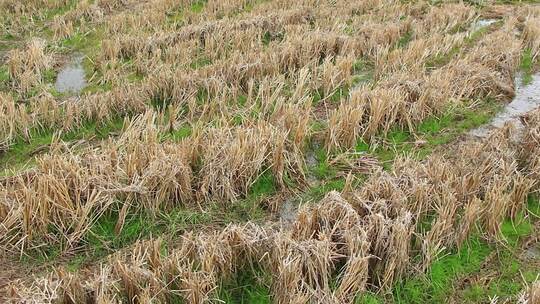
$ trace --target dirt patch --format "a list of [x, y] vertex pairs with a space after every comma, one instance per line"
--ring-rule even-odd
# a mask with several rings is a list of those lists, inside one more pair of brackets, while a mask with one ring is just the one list
[[22, 266], [21, 264], [15, 261], [9, 260], [3, 257], [0, 257], [0, 303], [4, 303], [8, 301], [9, 292], [8, 288], [10, 283], [18, 279], [30, 276], [31, 270]]

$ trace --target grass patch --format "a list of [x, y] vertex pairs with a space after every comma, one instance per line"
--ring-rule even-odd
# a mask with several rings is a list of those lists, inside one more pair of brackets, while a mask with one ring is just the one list
[[[222, 227], [230, 223], [244, 223], [249, 220], [254, 222], [261, 221], [268, 213], [262, 207], [261, 201], [264, 197], [258, 196], [239, 200], [233, 204], [227, 205], [220, 203], [207, 203], [204, 210], [180, 206], [153, 215], [143, 211], [134, 211], [128, 214], [121, 231], [116, 234], [116, 227], [118, 220], [118, 212], [114, 211], [105, 213], [92, 225], [82, 241], [84, 251], [72, 257], [65, 257], [62, 243], [54, 243], [54, 245], [46, 245], [29, 251], [22, 261], [29, 265], [49, 263], [53, 264], [58, 261], [67, 261], [71, 268], [75, 270], [83, 264], [95, 261], [130, 245], [136, 241], [148, 239], [153, 236], [164, 236], [166, 241], [185, 232], [201, 228]], [[269, 187], [265, 186], [259, 196], [267, 192]], [[253, 194], [258, 192], [254, 189]]]
[[131, 213], [127, 216], [121, 231], [117, 234], [115, 230], [118, 219], [118, 212], [111, 212], [100, 217], [92, 227], [85, 240], [89, 246], [91, 254], [96, 257], [100, 257], [132, 244], [137, 240], [147, 239], [152, 236], [162, 235], [166, 233], [178, 235], [190, 229], [211, 223], [216, 215], [208, 212], [202, 212], [192, 209], [178, 207], [159, 214], [153, 215], [146, 213]]
[[354, 62], [353, 66], [353, 70], [352, 87], [372, 82], [374, 77], [374, 63], [370, 62], [363, 59], [359, 59]]
[[115, 228], [117, 224], [118, 218], [117, 214], [110, 213], [102, 216], [100, 218], [91, 228], [86, 240], [88, 244], [97, 255], [101, 256], [109, 252], [123, 247], [151, 234], [154, 229], [153, 225], [149, 225], [149, 221], [147, 216], [139, 215], [128, 215], [120, 233], [115, 233]]
[[308, 168], [311, 174], [318, 179], [329, 179], [334, 178], [337, 172], [329, 163], [327, 151], [323, 147], [314, 147], [313, 150], [315, 161], [315, 166]]
[[205, 66], [212, 64], [212, 63], [211, 59], [203, 55], [199, 56], [194, 60], [194, 61], [190, 63], [190, 68], [195, 69], [199, 69]]
[[284, 34], [283, 32], [279, 32], [275, 33], [269, 31], [265, 31], [261, 38], [261, 41], [264, 46], [268, 46], [271, 42], [276, 41], [280, 42], [281, 41], [284, 39]]
[[523, 290], [524, 282], [529, 284], [536, 280], [540, 274], [539, 268], [540, 260], [537, 258], [535, 262], [525, 262], [517, 258], [518, 251], [513, 248], [508, 249], [498, 249], [497, 259], [487, 264], [486, 268], [474, 275], [485, 278], [485, 283], [473, 282], [462, 291], [456, 291], [457, 298], [461, 298], [463, 303], [489, 303], [491, 299], [497, 297], [501, 300], [505, 301], [516, 302], [517, 295]]
[[188, 137], [191, 136], [193, 130], [192, 129], [190, 125], [183, 125], [171, 132], [167, 133], [163, 135], [161, 140], [164, 141], [170, 140], [176, 142]]
[[247, 196], [253, 198], [257, 198], [262, 196], [274, 194], [277, 190], [276, 182], [274, 177], [269, 170], [267, 170], [257, 178], [257, 179], [252, 185]]
[[55, 70], [53, 69], [49, 69], [45, 71], [44, 72], [42, 76], [44, 82], [47, 83], [54, 83], [56, 79], [57, 74]]
[[248, 269], [241, 271], [227, 282], [222, 282], [219, 289], [218, 298], [225, 303], [250, 304], [268, 304], [273, 303], [271, 300], [271, 295], [269, 285], [270, 278], [261, 269]]
[[356, 298], [354, 303], [357, 304], [381, 304], [385, 303], [383, 297], [371, 292], [367, 292], [365, 293], [360, 295]]
[[346, 182], [345, 178], [338, 178], [323, 182], [319, 185], [315, 186], [311, 188], [306, 191], [305, 195], [301, 196], [303, 201], [311, 201], [316, 202], [322, 199], [328, 192], [333, 191], [342, 191], [344, 188]]
[[528, 49], [528, 48], [523, 51], [520, 62], [520, 68], [523, 73], [522, 83], [526, 85], [532, 82], [533, 67], [534, 65], [531, 49]]
[[413, 39], [413, 32], [409, 31], [408, 31], [401, 36], [397, 43], [397, 48], [403, 48], [407, 46]]
[[[394, 288], [393, 295], [393, 299], [395, 303], [444, 303], [448, 300], [449, 291], [453, 290], [453, 284], [459, 278], [479, 272], [484, 261], [496, 248], [476, 238], [469, 240], [468, 245], [461, 250], [448, 255], [441, 258], [433, 264], [426, 277], [407, 280], [403, 283], [399, 284]], [[492, 290], [491, 295], [500, 295], [503, 290], [516, 294], [521, 288], [521, 284], [506, 281], [504, 275], [498, 283], [488, 288]], [[486, 286], [474, 286], [464, 291], [465, 297], [471, 300], [477, 301], [479, 296], [486, 296]], [[499, 257], [508, 271], [515, 272], [519, 269], [517, 261], [507, 258], [513, 255], [506, 253]]]
[[397, 284], [393, 289], [392, 298], [395, 303], [446, 303], [448, 292], [452, 287], [452, 283], [458, 276], [472, 273], [479, 270], [484, 260], [494, 249], [476, 237], [470, 239], [468, 243], [459, 250], [441, 258], [434, 263], [428, 272], [425, 277], [409, 279]]
[[540, 219], [540, 201], [539, 196], [540, 195], [537, 194], [533, 195], [529, 195], [527, 204], [528, 214], [534, 218], [532, 219]]
[[205, 0], [200, 0], [193, 2], [191, 5], [190, 10], [195, 13], [201, 13], [204, 8], [205, 5], [207, 1]]
[[8, 68], [6, 65], [2, 65], [1, 67], [0, 65], [0, 89], [3, 90], [7, 90], [9, 82], [10, 76], [9, 78], [9, 73]]
[[501, 232], [509, 246], [516, 248], [519, 244], [520, 240], [524, 237], [529, 235], [533, 232], [534, 228], [533, 224], [526, 218], [524, 212], [520, 212], [514, 221], [505, 221], [501, 226]]
[[[33, 130], [28, 141], [23, 138], [18, 138], [8, 151], [0, 154], [0, 169], [3, 169], [0, 175], [8, 175], [10, 170], [16, 171], [25, 169], [34, 164], [35, 159], [34, 156], [47, 151], [49, 146], [52, 142], [54, 137], [55, 131], [51, 130]], [[65, 133], [60, 136], [61, 140], [66, 142], [80, 140], [98, 140], [105, 139], [113, 133], [120, 131], [123, 126], [123, 119], [117, 118], [102, 125], [92, 122], [88, 122], [84, 124], [79, 128], [73, 131]]]
[[[490, 244], [483, 240], [479, 236], [471, 237], [461, 250], [455, 250], [437, 260], [432, 266], [425, 277], [409, 279], [397, 284], [393, 291], [392, 298], [395, 303], [445, 303], [452, 299], [457, 303], [487, 303], [496, 296], [502, 299], [513, 299], [523, 289], [523, 278], [528, 283], [534, 282], [540, 273], [538, 266], [540, 259], [531, 265], [517, 258], [520, 251], [518, 246], [523, 239], [534, 232], [532, 216], [525, 216], [525, 213], [520, 213], [515, 220], [506, 219], [501, 226], [502, 237], [508, 242], [505, 246], [495, 243]], [[528, 199], [528, 210], [536, 210], [540, 204], [536, 196], [532, 195]], [[469, 277], [487, 278], [487, 283], [483, 284], [467, 279]], [[462, 290], [456, 289], [463, 286], [458, 281], [469, 283]], [[494, 257], [488, 261], [487, 257]]]
[[441, 116], [428, 118], [418, 125], [414, 131], [415, 137], [411, 131], [398, 128], [394, 128], [387, 134], [385, 142], [381, 144], [368, 144], [362, 140], [357, 141], [356, 151], [369, 152], [371, 153], [384, 163], [388, 164], [399, 155], [408, 154], [418, 159], [423, 159], [432, 153], [435, 148], [441, 145], [446, 144], [454, 140], [461, 135], [488, 122], [500, 110], [501, 105], [492, 100], [487, 100], [478, 106], [472, 107], [465, 105], [449, 109]]

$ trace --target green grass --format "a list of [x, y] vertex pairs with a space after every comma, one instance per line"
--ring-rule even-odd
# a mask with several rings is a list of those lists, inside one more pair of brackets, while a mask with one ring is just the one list
[[56, 79], [57, 73], [54, 69], [49, 69], [45, 71], [44, 72], [42, 76], [44, 82], [47, 83], [54, 83]]
[[264, 46], [268, 46], [271, 42], [276, 41], [282, 41], [284, 38], [284, 33], [280, 32], [276, 33], [272, 33], [268, 31], [267, 31], [262, 35], [261, 40], [261, 41]]
[[511, 248], [515, 248], [519, 245], [519, 241], [524, 237], [531, 234], [534, 230], [534, 227], [530, 220], [525, 217], [525, 212], [520, 212], [514, 221], [505, 221], [501, 226], [501, 232], [505, 239], [505, 240]]
[[190, 10], [195, 13], [201, 13], [204, 8], [205, 4], [206, 4], [206, 0], [200, 0], [193, 2], [191, 5]]
[[266, 169], [257, 179], [252, 185], [248, 194], [248, 197], [257, 198], [262, 196], [274, 194], [277, 190], [276, 182], [274, 177], [270, 171]]
[[0, 68], [0, 90], [7, 90], [8, 87], [9, 77], [10, 79], [9, 74], [8, 67], [5, 65], [1, 65]]
[[345, 178], [337, 178], [325, 181], [321, 184], [311, 188], [307, 191], [303, 197], [304, 200], [309, 201], [316, 202], [323, 198], [328, 192], [333, 191], [339, 191], [343, 190], [346, 182]]
[[334, 90], [334, 91], [330, 92], [329, 91], [327, 95], [325, 92], [322, 88], [320, 89], [313, 90], [311, 93], [312, 100], [314, 105], [315, 105], [319, 104], [324, 98], [324, 100], [328, 100], [333, 103], [339, 103], [344, 97], [349, 95], [349, 88], [347, 85], [343, 85]]
[[353, 71], [352, 88], [358, 85], [365, 84], [369, 83], [373, 81], [374, 73], [374, 64], [364, 59], [359, 59], [354, 62], [353, 67]]
[[8, 174], [7, 169], [18, 171], [34, 164], [33, 155], [42, 148], [46, 148], [51, 144], [53, 137], [53, 133], [47, 133], [45, 134], [37, 134], [31, 137], [31, 141], [27, 142], [20, 138], [14, 145], [12, 145], [8, 151], [0, 154], [1, 169], [5, 169], [2, 175]]
[[190, 6], [188, 7], [183, 7], [179, 6], [175, 9], [171, 10], [167, 13], [167, 22], [171, 24], [176, 24], [177, 26], [178, 27], [184, 25], [184, 15], [186, 10], [188, 10], [194, 13], [201, 13], [204, 9], [205, 6], [207, 2], [206, 0], [199, 0], [192, 2]]
[[212, 64], [212, 63], [211, 59], [210, 59], [204, 55], [200, 55], [191, 62], [190, 67], [193, 69], [199, 69], [205, 66]]
[[385, 303], [385, 301], [383, 297], [374, 293], [367, 291], [369, 292], [364, 293], [360, 295], [356, 298], [354, 303], [357, 304], [381, 304]]
[[460, 275], [472, 273], [479, 270], [485, 258], [492, 252], [492, 248], [483, 242], [478, 238], [471, 238], [468, 243], [459, 250], [441, 258], [432, 264], [431, 268], [425, 276], [408, 279], [403, 282], [396, 285], [393, 290], [392, 296], [394, 303], [445, 303], [447, 298], [448, 292], [452, 287], [452, 282]]
[[500, 110], [501, 105], [491, 100], [487, 100], [477, 106], [471, 107], [464, 105], [448, 109], [445, 113], [438, 117], [432, 117], [425, 120], [417, 126], [414, 132], [417, 138], [408, 130], [397, 128], [393, 128], [387, 135], [384, 144], [374, 145], [370, 145], [362, 140], [357, 141], [356, 151], [361, 152], [369, 152], [375, 156], [384, 163], [388, 164], [399, 155], [406, 154], [421, 160], [431, 154], [436, 147], [449, 143], [468, 131], [487, 123]]
[[540, 204], [538, 194], [536, 195], [532, 195], [528, 197], [527, 207], [528, 211], [528, 213], [532, 218], [537, 220], [540, 219]]
[[63, 48], [69, 49], [70, 51], [77, 50], [81, 50], [89, 48], [88, 41], [93, 39], [89, 39], [92, 32], [86, 33], [77, 32], [68, 37], [61, 40], [60, 41], [60, 46]]
[[218, 293], [218, 298], [226, 303], [247, 304], [269, 304], [274, 302], [271, 299], [271, 295], [269, 285], [270, 278], [261, 269], [245, 269], [240, 271], [229, 280], [220, 285]]
[[250, 204], [246, 201], [233, 208], [226, 208], [222, 206], [209, 204], [206, 211], [179, 207], [153, 216], [144, 212], [132, 213], [128, 215], [121, 231], [117, 234], [115, 230], [119, 215], [115, 212], [110, 212], [101, 216], [91, 227], [89, 231], [80, 243], [85, 245], [82, 251], [73, 256], [65, 255], [63, 249], [63, 244], [56, 243], [29, 250], [21, 261], [28, 265], [53, 264], [57, 262], [65, 263], [71, 270], [75, 271], [83, 264], [98, 260], [139, 240], [143, 240], [158, 236], [171, 237], [181, 235], [187, 231], [199, 228], [208, 228], [212, 226], [221, 226], [235, 222], [246, 222], [246, 214], [254, 215], [254, 221], [264, 215], [259, 211], [259, 216], [249, 209], [259, 208], [254, 206], [253, 200]]
[[401, 36], [397, 43], [397, 48], [405, 48], [413, 39], [413, 33], [410, 31], [408, 31]]
[[[18, 138], [8, 151], [0, 154], [0, 169], [3, 169], [0, 175], [10, 174], [6, 170], [13, 170], [18, 171], [29, 167], [34, 164], [34, 156], [48, 150], [48, 146], [52, 143], [55, 131], [51, 130], [42, 130], [44, 131], [33, 130], [30, 135], [30, 140], [26, 140], [22, 138]], [[66, 142], [79, 140], [83, 139], [88, 140], [99, 140], [107, 138], [110, 135], [121, 130], [123, 126], [123, 119], [116, 118], [103, 125], [99, 125], [94, 122], [88, 122], [84, 124], [79, 128], [73, 131], [65, 133], [60, 136], [61, 140]]]
[[[501, 232], [507, 244], [488, 243], [477, 236], [471, 237], [461, 250], [454, 250], [442, 257], [433, 264], [425, 277], [409, 278], [394, 287], [392, 297], [394, 303], [446, 303], [450, 296], [461, 299], [465, 303], [489, 302], [489, 297], [498, 296], [502, 298], [512, 298], [523, 288], [521, 273], [526, 273], [526, 281], [529, 283], [535, 280], [540, 271], [535, 265], [529, 265], [519, 260], [516, 256], [519, 252], [518, 244], [526, 237], [533, 233], [533, 218], [522, 213], [514, 221], [507, 219], [502, 225]], [[495, 278], [486, 285], [481, 285], [473, 282], [462, 290], [457, 289], [456, 283], [462, 279], [470, 276], [486, 274]], [[533, 211], [540, 207], [537, 197], [531, 195], [528, 200], [528, 209]], [[494, 255], [495, 259], [486, 264], [486, 258]], [[495, 276], [491, 272], [496, 272]]]
[[79, 270], [84, 266], [87, 261], [87, 257], [84, 255], [77, 255], [73, 257], [67, 262], [67, 263], [65, 267], [67, 271], [71, 272], [75, 272]]
[[118, 234], [115, 230], [119, 215], [115, 212], [110, 212], [100, 217], [92, 226], [84, 241], [88, 246], [88, 255], [94, 258], [104, 256], [133, 243], [137, 240], [146, 239], [167, 233], [177, 235], [184, 233], [188, 229], [205, 226], [213, 221], [217, 215], [210, 212], [201, 212], [197, 210], [179, 207], [154, 215], [143, 212], [133, 213], [128, 214], [122, 229]]
[[86, 239], [86, 242], [99, 256], [106, 252], [121, 248], [145, 236], [149, 235], [152, 230], [152, 226], [148, 224], [147, 216], [135, 215], [128, 215], [128, 216], [120, 234], [115, 234], [115, 229], [118, 219], [117, 214], [107, 214], [100, 217], [98, 221], [92, 226]]
[[328, 155], [326, 151], [323, 147], [312, 147], [313, 151], [316, 162], [316, 164], [314, 167], [308, 168], [311, 174], [318, 179], [328, 179], [332, 178], [337, 174], [336, 169], [329, 164]]
[[188, 137], [192, 134], [192, 127], [189, 125], [184, 125], [180, 127], [169, 133], [167, 133], [163, 135], [161, 140], [164, 141], [170, 140], [176, 142]]
[[529, 49], [525, 49], [522, 54], [520, 64], [520, 68], [523, 73], [523, 78], [522, 80], [523, 84], [529, 84], [532, 80], [532, 76], [533, 72], [534, 64], [532, 56], [532, 51]]
[[256, 222], [265, 218], [268, 214], [268, 212], [265, 208], [264, 200], [277, 192], [277, 186], [275, 178], [270, 170], [266, 170], [259, 176], [251, 186], [246, 196], [230, 204], [223, 205], [222, 203], [216, 202], [210, 212], [214, 215], [214, 220], [223, 224], [232, 223], [242, 223], [248, 221], [252, 221]]
[[539, 263], [538, 259], [536, 263], [530, 264], [517, 259], [515, 253], [509, 250], [502, 250], [498, 252], [496, 260], [492, 261], [487, 268], [478, 273], [478, 276], [487, 278], [486, 284], [473, 282], [461, 291], [457, 291], [458, 298], [462, 299], [464, 303], [489, 303], [489, 299], [496, 297], [502, 300], [509, 300], [514, 303], [518, 294], [524, 289], [524, 283], [529, 284], [538, 279], [540, 272], [538, 267]]

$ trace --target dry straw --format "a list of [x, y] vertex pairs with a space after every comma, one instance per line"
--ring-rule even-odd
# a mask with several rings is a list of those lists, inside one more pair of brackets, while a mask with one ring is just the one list
[[[115, 233], [121, 233], [129, 212], [157, 213], [177, 206], [204, 208], [206, 202], [218, 201], [230, 204], [247, 195], [251, 186], [264, 174], [271, 173], [280, 188], [289, 178], [304, 183], [304, 150], [313, 117], [324, 117], [329, 125], [323, 132], [327, 151], [353, 148], [359, 138], [370, 140], [396, 126], [413, 130], [416, 124], [465, 99], [493, 97], [502, 100], [514, 95], [513, 79], [522, 47], [530, 48], [535, 59], [538, 54], [538, 15], [530, 12], [523, 23], [510, 16], [471, 45], [457, 29], [467, 27], [477, 15], [475, 8], [462, 3], [431, 6], [424, 3], [403, 4], [397, 1], [339, 1], [331, 5], [301, 1], [291, 10], [290, 1], [280, 0], [255, 5], [251, 12], [241, 12], [254, 1], [207, 1], [202, 13], [186, 12], [184, 25], [166, 18], [165, 14], [192, 4], [188, 1], [155, 0], [146, 2], [106, 0], [79, 2], [75, 8], [51, 23], [58, 39], [70, 36], [75, 21], [91, 26], [101, 21], [109, 35], [95, 64], [103, 84], [114, 84], [113, 90], [59, 102], [44, 92], [23, 105], [8, 94], [0, 94], [0, 146], [7, 148], [18, 136], [29, 137], [33, 130], [44, 128], [73, 130], [90, 120], [101, 124], [118, 116], [127, 117], [120, 137], [103, 142], [98, 149], [75, 151], [55, 139], [49, 154], [37, 156], [35, 169], [0, 181], [0, 243], [5, 251], [22, 252], [47, 242], [71, 248], [81, 245], [89, 229], [104, 213], [119, 213]], [[538, 189], [540, 114], [534, 113], [523, 118], [526, 128], [517, 145], [511, 141], [512, 131], [507, 128], [480, 142], [468, 141], [451, 153], [430, 156], [424, 163], [399, 157], [390, 171], [383, 171], [373, 160], [350, 153], [338, 154], [330, 160], [332, 165], [348, 167], [350, 172], [370, 172], [368, 179], [356, 190], [350, 177], [342, 194], [330, 192], [318, 204], [301, 208], [290, 228], [254, 224], [230, 225], [221, 229], [187, 233], [166, 251], [160, 239], [139, 242], [110, 257], [97, 268], [71, 273], [62, 269], [29, 283], [13, 282], [8, 292], [14, 301], [115, 303], [124, 300], [141, 303], [171, 302], [179, 298], [190, 303], [214, 302], [220, 284], [256, 267], [268, 274], [272, 300], [278, 303], [348, 303], [367, 289], [388, 290], [396, 281], [416, 271], [425, 271], [450, 247], [463, 246], [470, 235], [482, 231], [488, 240], [501, 240], [501, 222], [524, 211], [528, 193]], [[11, 86], [25, 92], [36, 86], [53, 61], [43, 42], [32, 40], [24, 49], [12, 51], [7, 58]], [[351, 94], [332, 106], [329, 97], [344, 86], [352, 86], [354, 62], [357, 57], [367, 58], [375, 67], [373, 83], [351, 88]], [[176, 131], [181, 122], [192, 125], [192, 135], [177, 142], [162, 142], [162, 134]], [[35, 14], [36, 0], [25, 6], [6, 3], [13, 14]], [[428, 71], [425, 65], [459, 47], [464, 50]], [[131, 84], [122, 75], [135, 71], [146, 79]], [[311, 102], [315, 90], [323, 96], [318, 106]], [[536, 301], [536, 283], [528, 292], [529, 301]], [[522, 41], [515, 37], [514, 30], [523, 27]], [[129, 67], [120, 62], [129, 58], [134, 64]], [[194, 68], [192, 58], [202, 59]], [[323, 105], [332, 110], [321, 114]]]
[[[388, 289], [397, 280], [415, 271], [426, 270], [443, 252], [454, 246], [463, 244], [470, 234], [485, 231], [489, 239], [500, 239], [499, 226], [504, 219], [521, 211], [526, 198], [523, 193], [532, 191], [533, 185], [527, 161], [522, 168], [516, 161], [521, 148], [512, 141], [511, 129], [502, 129], [481, 142], [466, 141], [460, 149], [447, 155], [435, 155], [422, 163], [408, 159], [397, 159], [393, 172], [373, 174], [360, 189], [348, 189], [347, 200], [336, 192], [330, 192], [317, 205], [300, 208], [292, 227], [259, 226], [251, 223], [244, 225], [231, 225], [221, 230], [185, 234], [177, 246], [168, 249], [165, 256], [160, 239], [133, 245], [128, 256], [121, 253], [115, 255], [92, 275], [83, 273], [67, 274], [60, 270], [49, 277], [37, 280], [26, 288], [12, 286], [14, 298], [34, 297], [41, 300], [50, 298], [88, 300], [98, 296], [103, 299], [126, 297], [132, 300], [151, 298], [155, 301], [167, 301], [175, 296], [193, 303], [204, 303], [215, 297], [218, 284], [257, 266], [271, 276], [269, 284], [274, 302], [289, 303], [306, 301], [340, 303], [352, 301], [355, 295], [369, 288]], [[536, 113], [529, 118], [525, 134], [537, 134], [538, 122]], [[417, 230], [427, 214], [434, 218], [427, 231]], [[478, 172], [481, 183], [471, 182], [471, 176]], [[535, 300], [535, 290], [531, 288], [527, 297]], [[335, 289], [330, 287], [333, 278], [337, 278]], [[412, 259], [417, 253], [422, 259], [418, 262]], [[523, 138], [525, 145], [530, 139], [530, 135]]]

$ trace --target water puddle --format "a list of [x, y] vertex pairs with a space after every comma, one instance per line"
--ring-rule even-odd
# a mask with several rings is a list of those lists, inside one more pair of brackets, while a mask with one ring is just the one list
[[489, 26], [494, 23], [498, 21], [499, 20], [493, 19], [479, 19], [472, 23], [469, 31], [472, 33], [476, 32], [484, 28]]
[[288, 226], [292, 225], [296, 219], [297, 213], [297, 208], [296, 206], [291, 199], [289, 199], [284, 201], [279, 212], [279, 217], [283, 225]]
[[536, 247], [531, 247], [527, 249], [524, 254], [525, 256], [526, 257], [530, 259], [536, 259], [540, 258], [540, 248]]
[[507, 123], [513, 124], [518, 129], [523, 127], [519, 117], [524, 114], [540, 107], [540, 74], [532, 75], [532, 81], [526, 85], [522, 84], [522, 77], [520, 76], [516, 77], [516, 94], [511, 103], [507, 104], [505, 108], [488, 124], [471, 131], [470, 134], [477, 137], [486, 137], [492, 129], [502, 128]]
[[63, 68], [58, 74], [57, 79], [55, 85], [56, 90], [60, 93], [80, 93], [83, 88], [87, 85], [85, 74], [82, 63], [84, 56], [80, 54], [78, 54], [67, 64]]
[[309, 167], [316, 167], [318, 164], [318, 160], [316, 158], [315, 154], [311, 151], [309, 151], [306, 156], [306, 165]]

